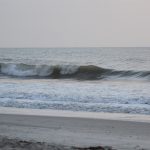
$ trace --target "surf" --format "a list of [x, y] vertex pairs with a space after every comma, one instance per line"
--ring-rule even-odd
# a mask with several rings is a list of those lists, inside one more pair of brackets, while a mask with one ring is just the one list
[[150, 71], [144, 71], [124, 70], [118, 70], [105, 68], [93, 65], [61, 65], [63, 64], [57, 65], [32, 65], [20, 63], [0, 63], [0, 73], [5, 76], [21, 77], [44, 78], [58, 79], [65, 78], [72, 78], [82, 80], [98, 80], [112, 77], [119, 78], [123, 77], [130, 78], [128, 77], [139, 78], [145, 78], [150, 79]]

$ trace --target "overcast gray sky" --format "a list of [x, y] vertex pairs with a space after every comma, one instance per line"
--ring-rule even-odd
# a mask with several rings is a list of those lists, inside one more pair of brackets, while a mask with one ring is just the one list
[[150, 46], [150, 0], [0, 0], [0, 47], [78, 47], [82, 47], [125, 46], [136, 46], [134, 47], [143, 46]]

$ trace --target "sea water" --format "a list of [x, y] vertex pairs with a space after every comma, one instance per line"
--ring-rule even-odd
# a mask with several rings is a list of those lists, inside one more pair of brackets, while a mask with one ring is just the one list
[[150, 114], [150, 48], [6, 48], [0, 48], [0, 107], [34, 108], [39, 109], [54, 109], [65, 110], [80, 111], [103, 112], [131, 113], [138, 114]]

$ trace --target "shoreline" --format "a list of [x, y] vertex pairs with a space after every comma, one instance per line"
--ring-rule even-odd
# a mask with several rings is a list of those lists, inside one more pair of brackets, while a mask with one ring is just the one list
[[0, 107], [0, 114], [9, 115], [22, 115], [35, 116], [60, 117], [77, 118], [97, 119], [109, 120], [124, 121], [139, 122], [143, 122], [150, 123], [150, 115], [141, 114], [137, 114], [119, 113], [114, 113], [98, 112], [94, 112], [76, 111], [61, 110], [47, 109], [33, 109], [23, 108], [5, 107]]
[[80, 147], [97, 146], [111, 146], [115, 149], [120, 150], [150, 150], [150, 116], [146, 115], [119, 114], [107, 113], [100, 113], [78, 112], [65, 111], [53, 110], [39, 110], [31, 109], [11, 108], [7, 108], [0, 107], [0, 136], [5, 137], [12, 139], [16, 139], [16, 138], [27, 141], [32, 141], [52, 143], [57, 145], [74, 146]]

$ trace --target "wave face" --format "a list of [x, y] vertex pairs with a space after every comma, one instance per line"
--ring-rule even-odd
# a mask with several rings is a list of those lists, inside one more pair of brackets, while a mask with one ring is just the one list
[[65, 78], [72, 78], [84, 80], [98, 80], [106, 78], [113, 77], [119, 78], [123, 77], [130, 78], [128, 77], [141, 78], [145, 78], [150, 79], [150, 71], [143, 71], [121, 70], [117, 70], [102, 68], [97, 66], [91, 65], [84, 66], [68, 65], [31, 65], [20, 63], [21, 64], [7, 63], [0, 63], [0, 73], [4, 75], [10, 76], [21, 77], [28, 77], [39, 78], [37, 77], [44, 78], [58, 79]]

